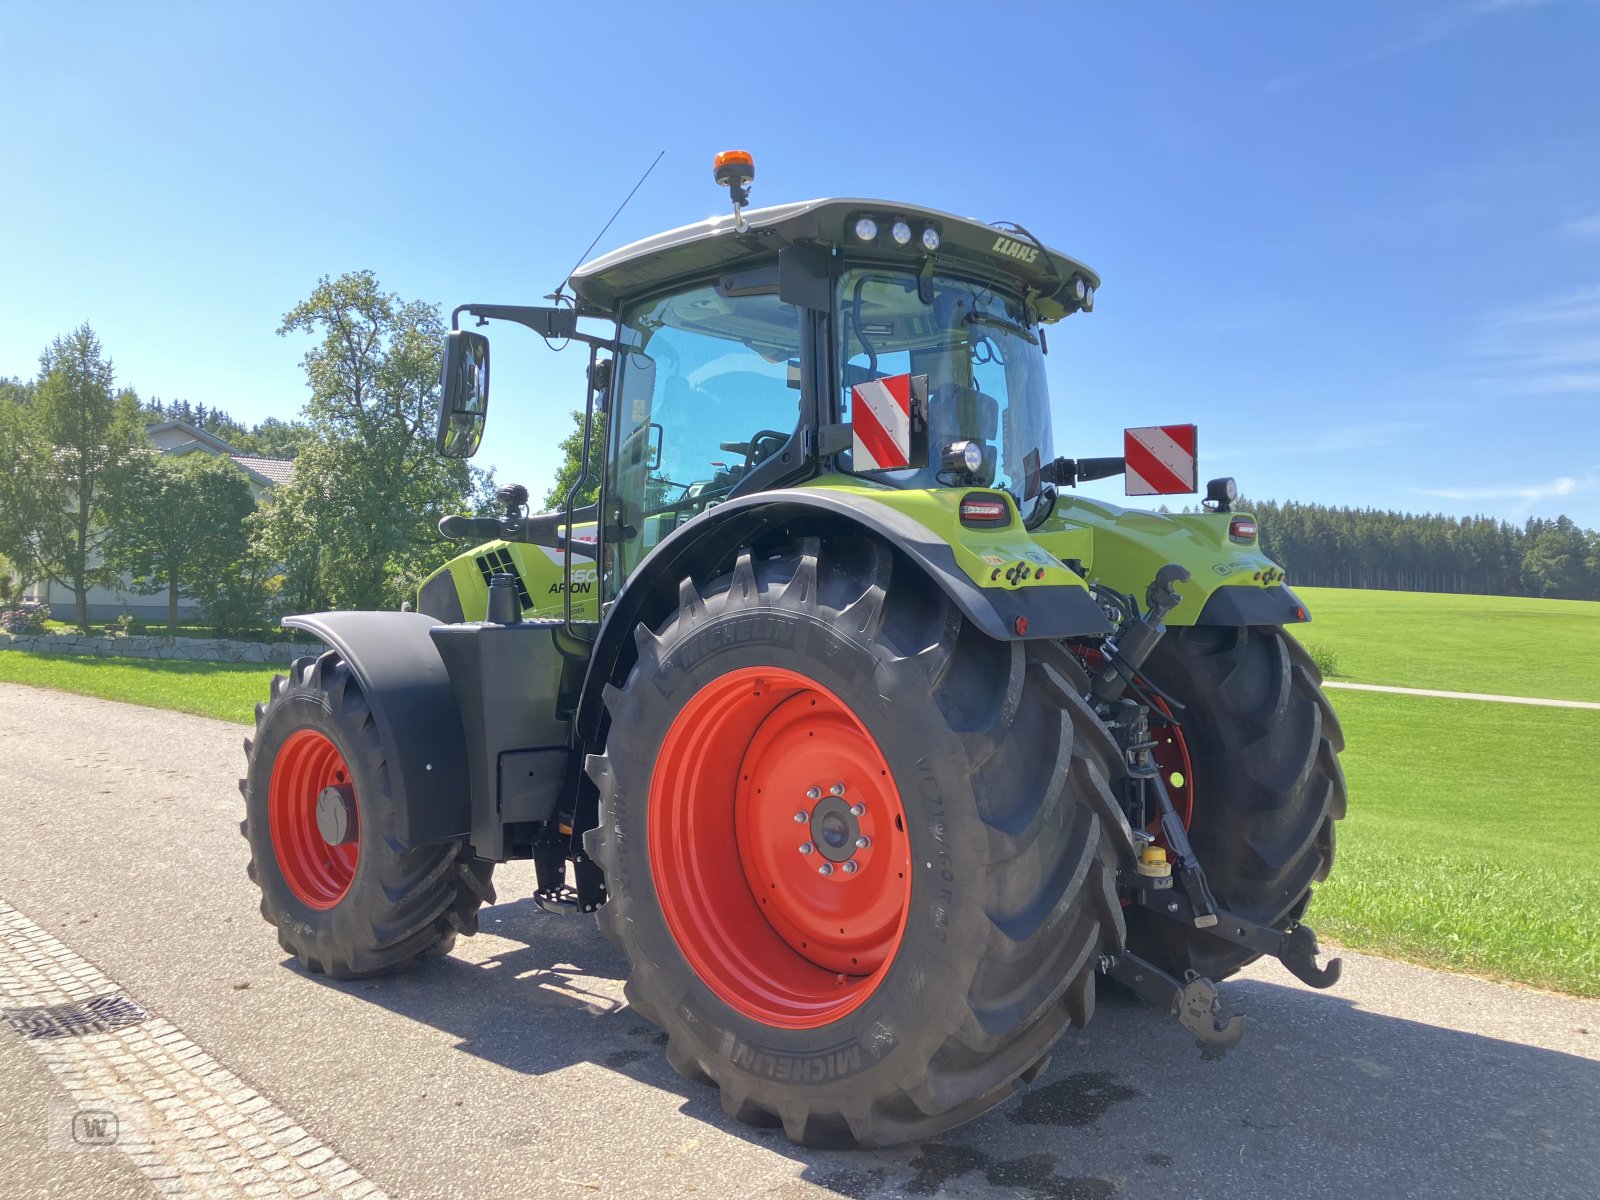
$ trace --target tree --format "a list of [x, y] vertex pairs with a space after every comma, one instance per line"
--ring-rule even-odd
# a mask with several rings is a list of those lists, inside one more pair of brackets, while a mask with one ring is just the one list
[[[579, 409], [571, 413], [573, 428], [563, 440], [559, 448], [564, 459], [544, 500], [544, 511], [552, 511], [565, 506], [569, 490], [578, 480], [584, 457], [584, 413]], [[604, 466], [605, 413], [595, 412], [595, 432], [589, 443], [587, 460], [588, 466], [585, 485], [575, 500], [575, 508], [590, 504], [597, 500]]]
[[313, 437], [312, 431], [306, 423], [297, 420], [285, 421], [275, 417], [269, 417], [254, 425], [240, 437], [225, 439], [232, 441], [245, 452], [273, 458], [293, 459]]
[[28, 583], [43, 576], [39, 558], [40, 531], [47, 523], [57, 525], [57, 540], [64, 536], [67, 513], [50, 474], [52, 448], [39, 432], [33, 410], [34, 386], [15, 380], [0, 380], [0, 461], [7, 465], [0, 473], [0, 555], [10, 563], [11, 591], [18, 597]]
[[115, 493], [134, 447], [144, 438], [138, 398], [131, 390], [113, 392], [114, 370], [93, 330], [87, 324], [53, 341], [40, 357], [41, 371], [31, 406], [32, 426], [38, 437], [52, 448], [48, 462], [41, 470], [48, 490], [66, 510], [66, 521], [42, 517], [34, 534], [34, 551], [40, 575], [69, 586], [75, 595], [77, 625], [82, 632], [88, 628], [87, 597], [91, 586], [114, 581], [115, 573], [98, 560], [106, 532], [105, 508]]
[[245, 522], [255, 507], [245, 475], [230, 461], [199, 452], [180, 455], [146, 453], [136, 457], [107, 512], [112, 531], [103, 548], [107, 565], [127, 574], [135, 592], [167, 591], [167, 633], [176, 634], [180, 589], [197, 597], [218, 593], [224, 580], [247, 558], [248, 549]]
[[1590, 548], [1588, 538], [1569, 518], [1562, 516], [1534, 534], [1523, 560], [1523, 578], [1531, 594], [1544, 597], [1584, 598], [1588, 592], [1588, 560]]
[[437, 307], [383, 292], [370, 270], [322, 279], [310, 297], [287, 313], [278, 333], [309, 332], [318, 339], [303, 361], [311, 394], [304, 410], [312, 435], [298, 455], [294, 480], [270, 493], [259, 523], [261, 550], [283, 568], [285, 598], [299, 607], [395, 608], [438, 563], [437, 519], [448, 512], [477, 507], [473, 494], [486, 478], [463, 462], [439, 457], [432, 446], [440, 396], [441, 354], [445, 326]]

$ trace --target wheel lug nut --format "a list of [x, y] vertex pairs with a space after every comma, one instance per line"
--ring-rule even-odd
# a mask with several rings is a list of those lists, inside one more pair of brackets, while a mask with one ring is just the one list
[[852, 860], [842, 863], [844, 872], [848, 874], [854, 874], [858, 869], [858, 864]]
[[855, 845], [858, 849], [865, 849], [871, 846], [871, 839], [864, 835], [856, 838]]
[[865, 804], [857, 803], [850, 806], [850, 812], [854, 817], [859, 817], [865, 814], [866, 809]]
[[832, 862], [823, 862], [818, 869], [819, 874], [826, 876], [832, 875], [834, 868]]
[[822, 794], [821, 787], [813, 786], [806, 791], [806, 798], [813, 801], [821, 799]]
[[836, 782], [829, 788], [829, 795], [836, 797], [842, 797], [845, 793], [845, 785], [841, 782]]
[[814, 852], [814, 844], [808, 841], [803, 843], [799, 847], [799, 852], [804, 855], [808, 855]]
[[794, 821], [797, 823], [806, 823], [809, 819], [809, 815], [804, 811], [797, 811], [794, 815]]

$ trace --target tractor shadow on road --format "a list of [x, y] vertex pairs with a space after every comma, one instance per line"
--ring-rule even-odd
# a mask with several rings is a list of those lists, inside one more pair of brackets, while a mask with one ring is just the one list
[[[457, 1037], [459, 1049], [518, 1074], [536, 1077], [587, 1062], [682, 1098], [682, 1113], [805, 1166], [798, 1180], [767, 1194], [782, 1197], [940, 1195], [1074, 1198], [1212, 1195], [1275, 1197], [1303, 1194], [1397, 1196], [1587, 1195], [1600, 1172], [1600, 1062], [1365, 1011], [1339, 994], [1249, 978], [1227, 984], [1228, 1000], [1249, 1019], [1245, 1042], [1219, 1061], [1207, 1061], [1174, 1020], [1112, 988], [1101, 988], [1097, 1016], [1086, 1030], [1069, 1032], [1038, 1081], [978, 1121], [919, 1145], [874, 1152], [816, 1151], [793, 1146], [779, 1132], [737, 1124], [723, 1114], [715, 1091], [676, 1076], [661, 1050], [666, 1037], [626, 1007], [621, 994], [627, 964], [588, 918], [551, 917], [526, 900], [483, 910], [484, 937], [463, 942], [455, 954], [398, 979], [330, 986]], [[530, 1080], [530, 1102], [542, 1094]]]

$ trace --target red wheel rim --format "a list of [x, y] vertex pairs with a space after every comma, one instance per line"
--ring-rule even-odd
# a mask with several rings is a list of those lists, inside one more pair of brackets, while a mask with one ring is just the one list
[[[1150, 733], [1157, 743], [1151, 752], [1174, 807], [1186, 830], [1192, 825], [1194, 783], [1190, 756], [1181, 727], [1173, 720], [1168, 705], [1158, 697], [1152, 696], [1153, 707], [1164, 716], [1167, 720], [1150, 722]], [[1152, 822], [1148, 831], [1159, 836], [1159, 820]], [[1158, 836], [1158, 843], [1165, 846], [1165, 839]]]
[[269, 787], [269, 830], [280, 872], [294, 895], [310, 908], [324, 910], [333, 907], [347, 892], [353, 880], [359, 856], [358, 806], [352, 808], [351, 841], [333, 846], [324, 840], [317, 822], [318, 797], [326, 787], [350, 788], [350, 774], [341, 753], [325, 735], [307, 728], [293, 732], [284, 743], [273, 766]]
[[771, 1026], [808, 1030], [852, 1012], [878, 987], [892, 963], [904, 932], [910, 897], [910, 847], [901, 800], [880, 747], [848, 705], [826, 687], [794, 671], [760, 666], [732, 671], [698, 691], [675, 719], [662, 744], [651, 781], [647, 833], [652, 876], [666, 921], [680, 949], [700, 979], [737, 1012]]

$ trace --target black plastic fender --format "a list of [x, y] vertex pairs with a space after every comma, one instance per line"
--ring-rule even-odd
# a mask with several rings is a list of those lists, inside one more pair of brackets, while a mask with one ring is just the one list
[[946, 592], [963, 614], [988, 636], [1003, 641], [1021, 640], [1016, 632], [1018, 617], [1026, 617], [1026, 640], [1108, 634], [1112, 629], [1099, 605], [1086, 590], [1067, 587], [1016, 591], [980, 588], [957, 566], [953, 550], [918, 522], [891, 507], [856, 494], [847, 495], [824, 489], [778, 489], [736, 498], [701, 513], [672, 532], [640, 563], [618, 596], [595, 643], [577, 715], [577, 735], [590, 742], [598, 737], [601, 714], [600, 693], [612, 677], [623, 654], [632, 650], [632, 629], [641, 618], [676, 607], [680, 580], [687, 575], [696, 578], [734, 560], [733, 556], [754, 537], [781, 528], [795, 538], [819, 532], [862, 532], [879, 536], [900, 550]]
[[391, 765], [390, 778], [396, 806], [397, 833], [408, 845], [422, 845], [466, 837], [470, 830], [469, 782], [463, 730], [458, 703], [444, 664], [429, 634], [438, 619], [419, 613], [347, 610], [283, 617], [282, 625], [304, 630], [338, 651], [348, 664], [370, 706]]
[[1268, 588], [1237, 586], [1220, 587], [1209, 597], [1195, 621], [1195, 625], [1238, 626], [1259, 625], [1288, 625], [1308, 622], [1311, 618], [1308, 610], [1298, 596], [1288, 587], [1282, 584]]

